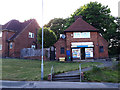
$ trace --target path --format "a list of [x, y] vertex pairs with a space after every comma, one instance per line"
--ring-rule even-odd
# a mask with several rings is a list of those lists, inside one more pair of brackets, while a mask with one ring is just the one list
[[[93, 62], [99, 62], [104, 63], [102, 65], [98, 65], [98, 67], [111, 67], [113, 65], [119, 63], [115, 61], [116, 62], [110, 61], [100, 60], [96, 60]], [[56, 75], [57, 76], [65, 76], [74, 75], [78, 75], [79, 74], [79, 70], [74, 70], [76, 71], [71, 71], [63, 73]], [[90, 67], [82, 69], [82, 72], [88, 71], [92, 69], [92, 67]]]

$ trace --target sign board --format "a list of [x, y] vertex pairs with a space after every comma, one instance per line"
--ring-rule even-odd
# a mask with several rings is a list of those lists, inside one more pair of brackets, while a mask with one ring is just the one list
[[93, 57], [93, 48], [85, 48], [85, 56], [86, 58]]
[[93, 42], [72, 42], [71, 45], [72, 49], [74, 47], [94, 47]]
[[68, 57], [70, 54], [70, 50], [66, 50], [66, 53]]
[[73, 38], [90, 38], [90, 32], [74, 32], [73, 34]]

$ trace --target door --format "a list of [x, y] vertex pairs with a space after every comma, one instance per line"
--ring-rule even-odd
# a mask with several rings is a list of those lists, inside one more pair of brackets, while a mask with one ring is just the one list
[[81, 58], [81, 49], [79, 48], [76, 48], [72, 49], [72, 56], [73, 60], [80, 60]]
[[81, 59], [84, 60], [85, 58], [85, 48], [81, 48]]

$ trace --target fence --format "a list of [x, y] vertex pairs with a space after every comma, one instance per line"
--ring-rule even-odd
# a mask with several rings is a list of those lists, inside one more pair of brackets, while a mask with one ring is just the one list
[[[32, 57], [38, 57], [42, 56], [42, 49], [37, 49], [29, 48], [25, 48], [21, 50], [21, 57], [20, 55], [21, 58]], [[47, 58], [50, 58], [50, 48], [44, 48], [43, 51], [43, 56]]]

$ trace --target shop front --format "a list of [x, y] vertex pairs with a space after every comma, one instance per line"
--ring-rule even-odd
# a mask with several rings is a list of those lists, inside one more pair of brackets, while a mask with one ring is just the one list
[[71, 43], [72, 53], [72, 60], [79, 60], [90, 59], [91, 58], [92, 59], [94, 57], [93, 52], [94, 47], [93, 42], [73, 42]]

